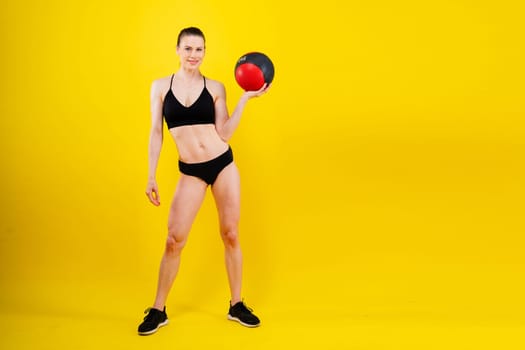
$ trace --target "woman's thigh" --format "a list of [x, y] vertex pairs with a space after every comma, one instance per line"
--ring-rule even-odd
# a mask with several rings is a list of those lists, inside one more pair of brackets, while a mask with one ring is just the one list
[[181, 174], [171, 205], [168, 220], [168, 226], [169, 234], [177, 236], [177, 240], [184, 239], [188, 234], [204, 199], [206, 193], [207, 185], [201, 180], [192, 176]]
[[237, 166], [233, 162], [223, 169], [212, 186], [212, 190], [218, 211], [220, 225], [222, 230], [235, 228], [238, 225], [240, 213], [240, 178]]

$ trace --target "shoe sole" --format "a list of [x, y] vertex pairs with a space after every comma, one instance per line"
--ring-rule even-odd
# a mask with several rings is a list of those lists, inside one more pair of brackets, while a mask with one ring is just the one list
[[158, 325], [157, 328], [154, 329], [150, 331], [144, 332], [138, 332], [138, 334], [143, 336], [148, 335], [150, 335], [158, 331], [158, 329], [168, 324], [169, 322], [169, 320], [167, 318], [166, 320]]
[[239, 318], [235, 317], [232, 316], [228, 314], [227, 316], [228, 320], [235, 321], [246, 327], [251, 328], [255, 328], [260, 326], [260, 323], [255, 325], [253, 325], [242, 322]]

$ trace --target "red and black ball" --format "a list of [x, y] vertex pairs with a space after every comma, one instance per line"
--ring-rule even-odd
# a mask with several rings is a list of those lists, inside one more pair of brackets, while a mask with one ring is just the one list
[[259, 52], [252, 52], [246, 54], [239, 58], [235, 66], [235, 78], [240, 87], [246, 91], [258, 91], [265, 83], [269, 85], [272, 81], [274, 77], [274, 65], [268, 56]]

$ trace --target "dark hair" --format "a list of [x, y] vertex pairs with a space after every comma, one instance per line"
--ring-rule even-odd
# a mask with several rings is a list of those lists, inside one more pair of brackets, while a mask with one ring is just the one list
[[181, 39], [185, 36], [193, 35], [196, 36], [202, 37], [202, 38], [205, 42], [205, 38], [203, 33], [199, 28], [193, 27], [189, 27], [182, 29], [179, 34], [177, 40], [177, 46], [181, 45], [180, 44]]

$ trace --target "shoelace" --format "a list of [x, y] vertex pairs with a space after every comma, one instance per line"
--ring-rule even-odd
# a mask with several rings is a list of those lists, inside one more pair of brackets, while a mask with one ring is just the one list
[[241, 309], [242, 307], [243, 311], [246, 311], [253, 312], [253, 309], [252, 309], [245, 304], [243, 300], [241, 303]]
[[154, 309], [151, 306], [144, 311], [144, 315], [145, 314], [147, 315], [144, 317], [144, 321], [152, 321], [155, 316], [155, 313], [151, 313], [150, 311]]

